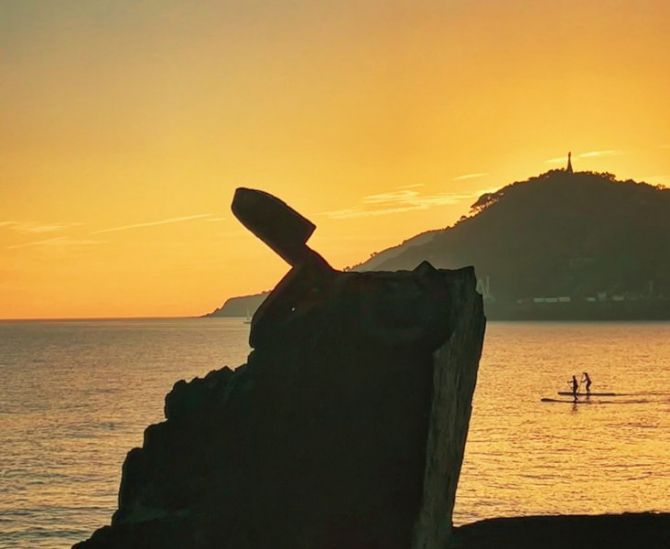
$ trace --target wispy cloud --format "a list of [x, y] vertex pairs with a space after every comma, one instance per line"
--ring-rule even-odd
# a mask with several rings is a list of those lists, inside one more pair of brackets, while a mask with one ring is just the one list
[[452, 180], [454, 181], [458, 181], [474, 179], [484, 177], [489, 175], [489, 173], [479, 172], [481, 173], [476, 173], [464, 174], [453, 178]]
[[320, 212], [332, 219], [346, 219], [386, 215], [417, 210], [425, 210], [433, 207], [457, 204], [464, 200], [470, 199], [475, 195], [471, 194], [447, 193], [423, 194], [418, 191], [405, 188], [388, 192], [370, 195], [363, 197], [361, 206], [339, 210]]
[[[572, 159], [584, 159], [615, 156], [622, 154], [622, 151], [612, 150], [597, 150], [595, 151], [589, 151], [572, 155]], [[546, 160], [547, 163], [563, 164], [567, 163], [567, 153], [565, 156], [557, 157]]]
[[141, 228], [152, 227], [162, 225], [185, 222], [200, 219], [209, 218], [213, 215], [208, 213], [206, 214], [197, 214], [193, 215], [176, 217], [153, 221], [131, 224], [98, 230], [91, 233], [92, 235]]
[[0, 221], [0, 227], [6, 227], [18, 232], [29, 234], [35, 234], [57, 232], [63, 231], [76, 226], [80, 226], [82, 223], [66, 223], [64, 222], [48, 223], [20, 222], [14, 221]]
[[[227, 218], [223, 217], [215, 217], [208, 213], [176, 217], [103, 229], [88, 233], [89, 237], [83, 235], [78, 237], [68, 236], [57, 236], [40, 240], [8, 245], [6, 249], [19, 249], [33, 247], [61, 247], [90, 246], [104, 243], [108, 241], [89, 238], [94, 235], [119, 231], [177, 223], [201, 219], [211, 221], [220, 221]], [[44, 234], [60, 232], [75, 227], [83, 225], [82, 223], [37, 223], [6, 220], [0, 222], [0, 228], [7, 228], [13, 231], [25, 234]]]
[[385, 193], [376, 194], [365, 196], [363, 199], [363, 203], [368, 204], [403, 203], [410, 202], [419, 196], [419, 192], [411, 190], [398, 190]]
[[368, 210], [352, 208], [350, 209], [345, 209], [323, 212], [323, 214], [332, 219], [338, 219], [336, 220], [366, 217], [371, 217], [404, 212], [419, 209], [421, 209], [413, 206], [407, 206], [405, 207], [400, 207]]
[[87, 239], [78, 239], [66, 237], [58, 237], [37, 241], [7, 246], [7, 249], [16, 249], [39, 246], [51, 246], [55, 247], [62, 246], [87, 246], [100, 244], [106, 242], [101, 240]]
[[576, 156], [578, 158], [590, 158], [599, 157], [614, 156], [620, 154], [620, 151], [610, 150], [601, 150], [599, 151], [592, 151], [581, 153]]

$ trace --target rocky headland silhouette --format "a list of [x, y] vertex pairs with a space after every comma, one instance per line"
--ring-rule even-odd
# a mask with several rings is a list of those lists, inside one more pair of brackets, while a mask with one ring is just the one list
[[[482, 195], [472, 206], [470, 213], [452, 226], [420, 234], [394, 247], [372, 254], [369, 259], [350, 268], [356, 271], [412, 269], [425, 260], [437, 268], [453, 268], [463, 265], [474, 265], [479, 277], [479, 289], [484, 296], [488, 319], [526, 320], [531, 319], [583, 320], [614, 319], [670, 319], [670, 256], [667, 243], [670, 232], [670, 189], [630, 180], [619, 181], [612, 174], [553, 170], [535, 177], [510, 184], [495, 192]], [[245, 311], [254, 311], [266, 294], [231, 298], [211, 316], [244, 316]]]

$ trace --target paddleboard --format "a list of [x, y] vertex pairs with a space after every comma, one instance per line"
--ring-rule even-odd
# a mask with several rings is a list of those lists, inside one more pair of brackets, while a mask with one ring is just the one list
[[541, 398], [541, 402], [546, 403], [557, 403], [580, 404], [642, 404], [652, 402], [646, 399], [636, 400], [619, 399], [615, 400], [603, 400], [593, 399], [595, 400], [587, 399], [578, 400], [570, 399], [560, 399], [548, 398], [544, 397], [546, 398]]
[[548, 398], [543, 398], [542, 397], [541, 402], [550, 403], [557, 403], [580, 404], [591, 404], [594, 402], [587, 400], [568, 400]]
[[[624, 395], [611, 392], [593, 392], [589, 393], [579, 392], [577, 394], [578, 397], [583, 396], [622, 396]], [[560, 391], [556, 394], [563, 396], [571, 396], [574, 394], [569, 391]]]

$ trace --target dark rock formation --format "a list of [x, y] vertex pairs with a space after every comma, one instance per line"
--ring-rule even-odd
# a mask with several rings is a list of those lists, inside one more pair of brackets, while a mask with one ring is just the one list
[[449, 547], [455, 549], [594, 549], [670, 549], [670, 514], [638, 513], [628, 513], [620, 515], [577, 515], [521, 517], [490, 519], [457, 528]]
[[[123, 468], [118, 507], [110, 525], [98, 531], [78, 548], [115, 548], [366, 549], [443, 548], [450, 534], [451, 513], [462, 460], [485, 324], [473, 268], [445, 272], [422, 262], [414, 271], [351, 273], [336, 272], [304, 243], [311, 233], [309, 222], [282, 209], [283, 203], [268, 195], [256, 196], [244, 190], [244, 207], [233, 209], [243, 222], [294, 266], [254, 315], [251, 336], [252, 352], [244, 366], [210, 372], [204, 379], [177, 382], [165, 401], [165, 422], [147, 427], [143, 447], [130, 451]], [[281, 232], [273, 210], [294, 219], [293, 229]], [[255, 200], [261, 199], [268, 225], [255, 214]]]

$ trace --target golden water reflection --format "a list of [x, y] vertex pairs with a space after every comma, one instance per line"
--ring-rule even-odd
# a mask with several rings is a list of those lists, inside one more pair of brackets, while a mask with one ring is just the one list
[[[489, 323], [465, 459], [456, 504], [456, 524], [493, 516], [559, 513], [594, 513], [649, 510], [670, 511], [670, 323], [628, 324]], [[141, 444], [145, 426], [163, 419], [163, 399], [176, 380], [205, 374], [211, 369], [242, 364], [248, 352], [248, 326], [237, 319], [22, 323], [0, 324], [0, 546], [54, 547], [67, 545], [87, 537], [95, 529], [108, 522], [116, 506], [122, 464], [128, 449]], [[630, 396], [594, 400], [594, 404], [540, 403], [541, 397], [556, 397], [572, 373], [579, 374], [586, 369], [594, 380], [593, 390], [624, 392]]]
[[[457, 524], [487, 517], [555, 513], [596, 513], [651, 510], [670, 511], [670, 323], [490, 323], [474, 401], [474, 408], [458, 494], [454, 519]], [[567, 383], [573, 373], [578, 377], [587, 370], [594, 381], [592, 391], [624, 393], [625, 397], [590, 397], [590, 403], [541, 403], [540, 398], [547, 397], [570, 401], [570, 397], [559, 397], [556, 390], [569, 391]]]

